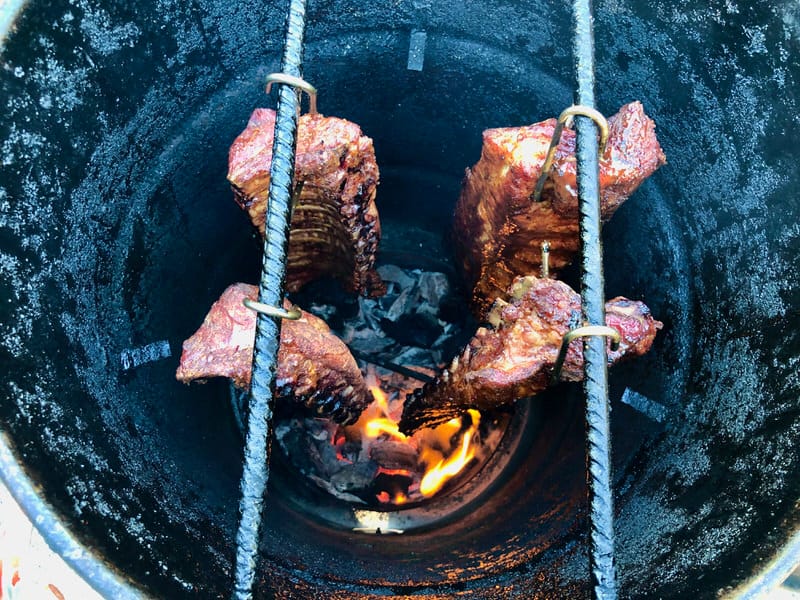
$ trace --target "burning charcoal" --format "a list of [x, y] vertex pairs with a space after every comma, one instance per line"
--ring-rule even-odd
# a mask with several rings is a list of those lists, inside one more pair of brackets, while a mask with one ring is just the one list
[[379, 467], [376, 462], [369, 461], [342, 465], [341, 468], [328, 479], [332, 487], [340, 493], [352, 493], [360, 496], [373, 485], [375, 479], [379, 473]]
[[[536, 394], [548, 386], [563, 337], [580, 317], [580, 296], [560, 280], [519, 277], [507, 292], [512, 302], [497, 300], [488, 316], [489, 326], [480, 328], [466, 347], [436, 379], [407, 397], [400, 425], [401, 431], [408, 433], [423, 427], [430, 427], [460, 415], [468, 408], [488, 410], [513, 403], [518, 399]], [[655, 320], [643, 303], [619, 297], [606, 302], [606, 323], [621, 333], [622, 340], [618, 350], [608, 352], [609, 365], [623, 358], [642, 355], [649, 350], [661, 323]], [[565, 381], [577, 381], [583, 378], [583, 359], [580, 339], [570, 345], [560, 377]]]
[[[305, 475], [318, 474], [328, 478], [340, 468], [335, 457], [335, 451], [327, 439], [318, 439], [311, 434], [312, 424], [310, 419], [290, 419], [278, 423], [275, 428], [275, 435], [281, 446], [288, 455], [293, 457], [293, 466]], [[333, 423], [329, 422], [333, 428]]]
[[[376, 367], [374, 370], [381, 383], [381, 388], [388, 392], [393, 392], [402, 397], [410, 390], [415, 388], [418, 384], [420, 380], [419, 378]], [[425, 366], [425, 363], [434, 364], [429, 361], [416, 361], [414, 362], [402, 362], [404, 366], [415, 374], [427, 380], [432, 380], [436, 374], [436, 369], [431, 366]], [[402, 405], [397, 412], [395, 420], [399, 419], [402, 409]], [[402, 360], [402, 357], [397, 356], [396, 360]]]
[[370, 448], [369, 455], [371, 459], [384, 469], [405, 469], [411, 471], [416, 470], [418, 461], [418, 454], [415, 448], [406, 443], [390, 441], [373, 442]]
[[413, 473], [402, 470], [398, 472], [385, 472], [380, 468], [372, 489], [373, 493], [380, 504], [404, 504], [408, 499], [407, 493], [414, 482]]
[[[541, 267], [541, 245], [547, 240], [550, 244], [550, 272], [559, 271], [571, 262], [579, 248], [577, 186], [575, 182], [575, 133], [567, 128], [563, 131], [552, 170], [542, 193], [541, 202], [532, 202], [532, 196], [539, 180], [556, 123], [555, 118], [525, 127], [489, 129], [484, 131], [481, 158], [466, 174], [454, 217], [454, 239], [457, 258], [471, 292], [476, 315], [482, 317], [495, 298], [507, 299], [506, 290], [517, 275], [539, 275]], [[645, 114], [640, 102], [633, 102], [622, 107], [617, 114], [609, 118], [609, 139], [599, 165], [602, 221], [610, 219], [614, 212], [639, 185], [666, 161], [655, 134], [655, 124]]]
[[358, 459], [362, 445], [349, 443], [340, 435], [335, 444], [330, 441], [337, 437], [340, 428], [330, 420], [303, 418], [278, 420], [275, 427], [275, 437], [283, 453], [299, 473], [307, 477], [333, 496], [347, 502], [363, 503], [365, 498], [371, 498], [370, 490], [378, 473], [379, 466], [375, 461]]
[[318, 441], [326, 441], [331, 440], [337, 427], [333, 422], [323, 419], [304, 419], [302, 422], [304, 428], [312, 438]]

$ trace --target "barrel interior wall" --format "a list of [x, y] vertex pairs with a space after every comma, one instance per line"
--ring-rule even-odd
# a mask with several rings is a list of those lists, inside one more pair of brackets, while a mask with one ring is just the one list
[[[225, 178], [228, 147], [254, 107], [268, 105], [261, 81], [277, 68], [284, 20], [281, 3], [163, 3], [145, 5], [40, 2], [26, 10], [2, 50], [0, 81], [9, 112], [2, 131], [0, 253], [3, 283], [1, 360], [9, 365], [0, 396], [0, 422], [19, 458], [76, 534], [136, 581], [161, 596], [203, 591], [227, 596], [234, 540], [242, 443], [227, 407], [227, 386], [220, 382], [186, 388], [172, 378], [180, 346], [227, 284], [258, 279], [260, 245], [231, 197]], [[800, 19], [789, 3], [642, 3], [597, 2], [598, 108], [611, 115], [623, 102], [639, 99], [656, 122], [669, 163], [624, 206], [605, 229], [607, 294], [643, 298], [666, 325], [651, 354], [614, 372], [611, 382], [618, 498], [619, 562], [623, 587], [633, 593], [710, 595], [758, 570], [796, 527], [800, 466], [793, 450], [798, 435], [800, 262], [797, 97]], [[478, 159], [483, 128], [534, 122], [557, 113], [572, 101], [569, 13], [548, 3], [364, 3], [310, 1], [305, 74], [320, 90], [320, 111], [355, 120], [374, 141], [382, 176], [378, 199], [390, 254], [404, 257], [443, 253], [463, 170]], [[397, 539], [360, 537], [319, 528], [278, 497], [269, 505], [263, 567], [275, 586], [345, 587], [364, 594], [394, 589], [423, 594], [427, 585], [454, 594], [465, 590], [447, 582], [455, 576], [480, 589], [523, 594], [528, 578], [542, 576], [553, 589], [585, 588], [582, 421], [577, 387], [545, 405], [547, 427], [482, 511], [435, 531]], [[411, 32], [426, 33], [422, 71], [407, 68]]]

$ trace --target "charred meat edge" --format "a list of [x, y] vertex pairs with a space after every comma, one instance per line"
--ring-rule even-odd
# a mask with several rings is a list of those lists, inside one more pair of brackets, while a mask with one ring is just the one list
[[[564, 334], [580, 325], [581, 311], [580, 296], [564, 282], [528, 276], [516, 279], [508, 291], [509, 302], [498, 298], [489, 312], [486, 327], [480, 327], [465, 348], [438, 377], [407, 397], [400, 423], [401, 430], [408, 434], [422, 427], [431, 427], [463, 414], [467, 409], [490, 410], [512, 404], [518, 399], [534, 395], [548, 387]], [[618, 297], [606, 302], [606, 324], [621, 333], [621, 342], [617, 350], [607, 352], [610, 366], [623, 359], [642, 355], [649, 350], [662, 323], [654, 319], [645, 303]], [[580, 381], [583, 377], [582, 340], [575, 340], [570, 344], [560, 376], [561, 381]]]
[[[286, 290], [291, 293], [313, 280], [323, 276], [339, 279], [348, 291], [373, 297], [385, 294], [385, 286], [374, 268], [376, 253], [381, 234], [381, 227], [375, 200], [379, 176], [372, 140], [363, 134], [357, 124], [340, 118], [306, 114], [300, 117], [298, 127], [291, 229], [286, 267]], [[275, 110], [258, 108], [253, 112], [246, 128], [236, 139], [230, 148], [228, 178], [232, 185], [236, 203], [247, 212], [252, 222], [264, 237], [274, 130]]]
[[[347, 346], [331, 332], [325, 322], [304, 310], [299, 320], [284, 320], [282, 324], [275, 385], [278, 402], [292, 402], [301, 404], [314, 415], [329, 418], [340, 424], [352, 424], [373, 399], [360, 370]], [[212, 377], [227, 377], [239, 388], [248, 388], [250, 383], [257, 314], [243, 305], [244, 298], [257, 299], [258, 287], [238, 282], [229, 287], [213, 305], [199, 329], [183, 343], [183, 350], [176, 376], [177, 380], [187, 383]]]

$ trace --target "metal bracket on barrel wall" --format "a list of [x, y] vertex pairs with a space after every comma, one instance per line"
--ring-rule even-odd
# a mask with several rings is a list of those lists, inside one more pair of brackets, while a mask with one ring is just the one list
[[[272, 422], [273, 387], [277, 365], [281, 320], [294, 314], [290, 311], [283, 315], [281, 306], [284, 293], [285, 268], [288, 245], [298, 119], [300, 100], [291, 82], [279, 81], [280, 89], [277, 107], [268, 200], [264, 249], [258, 302], [251, 307], [258, 310], [253, 362], [240, 503], [240, 519], [236, 539], [236, 558], [234, 578], [234, 597], [239, 600], [251, 599], [257, 565], [259, 535], [269, 472], [269, 446]], [[305, 0], [291, 0], [287, 21], [286, 39], [281, 68], [283, 75], [302, 81], [303, 42], [305, 31]]]

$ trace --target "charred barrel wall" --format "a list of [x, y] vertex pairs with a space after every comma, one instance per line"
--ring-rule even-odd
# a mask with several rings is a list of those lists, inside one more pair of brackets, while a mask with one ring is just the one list
[[[180, 346], [227, 284], [258, 278], [258, 242], [232, 200], [225, 178], [228, 147], [254, 107], [265, 105], [263, 77], [278, 68], [284, 19], [281, 2], [32, 2], [21, 12], [1, 49], [0, 87], [7, 117], [0, 124], [0, 269], [2, 273], [0, 427], [20, 463], [76, 537], [147, 591], [159, 596], [228, 595], [242, 446], [227, 404], [227, 386], [221, 382], [188, 388], [173, 380]], [[800, 466], [797, 461], [800, 256], [797, 101], [800, 19], [791, 2], [754, 6], [746, 2], [607, 2], [595, 3], [599, 109], [610, 115], [627, 100], [642, 100], [670, 162], [627, 203], [604, 230], [608, 294], [644, 299], [666, 326], [652, 354], [611, 375], [621, 583], [633, 595], [713, 595], [763, 572], [797, 527]], [[383, 178], [377, 197], [391, 250], [445, 253], [450, 219], [464, 169], [478, 159], [483, 128], [528, 123], [557, 114], [572, 101], [571, 25], [568, 10], [543, 2], [311, 2], [305, 74], [320, 90], [320, 111], [354, 120], [373, 138]], [[548, 403], [550, 433], [540, 437], [482, 514], [415, 539], [353, 537], [316, 527], [275, 498], [267, 517], [262, 586], [299, 595], [337, 588], [340, 595], [378, 593], [526, 595], [533, 577], [545, 593], [585, 593], [587, 559], [584, 552], [581, 399], [571, 396]]]

